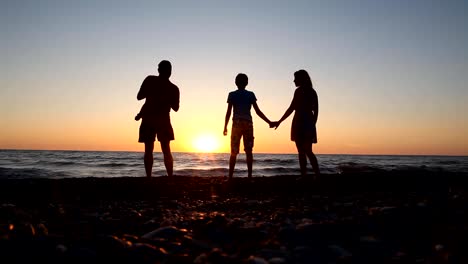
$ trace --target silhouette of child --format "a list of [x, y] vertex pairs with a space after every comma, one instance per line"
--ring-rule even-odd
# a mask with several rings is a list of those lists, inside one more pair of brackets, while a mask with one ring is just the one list
[[225, 124], [223, 134], [227, 136], [227, 126], [232, 112], [233, 110], [233, 122], [231, 134], [231, 153], [229, 163], [229, 180], [231, 180], [233, 175], [235, 165], [238, 153], [239, 153], [240, 139], [243, 138], [244, 150], [246, 154], [248, 173], [248, 177], [252, 178], [252, 172], [253, 156], [252, 152], [254, 143], [253, 126], [252, 117], [250, 111], [252, 106], [258, 116], [266, 122], [271, 125], [270, 121], [260, 110], [256, 102], [257, 100], [253, 92], [246, 90], [246, 87], [248, 83], [248, 78], [246, 74], [241, 73], [236, 76], [235, 82], [238, 90], [230, 92], [227, 100], [228, 106], [225, 119]]

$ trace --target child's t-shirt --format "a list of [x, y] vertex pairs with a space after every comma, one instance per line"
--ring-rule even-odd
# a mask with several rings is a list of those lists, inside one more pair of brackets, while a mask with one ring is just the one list
[[256, 102], [256, 98], [254, 93], [250, 91], [246, 90], [240, 90], [240, 89], [229, 93], [228, 97], [227, 102], [233, 104], [233, 110], [234, 114], [233, 116], [233, 120], [247, 120], [252, 122], [252, 117], [250, 111], [252, 104]]

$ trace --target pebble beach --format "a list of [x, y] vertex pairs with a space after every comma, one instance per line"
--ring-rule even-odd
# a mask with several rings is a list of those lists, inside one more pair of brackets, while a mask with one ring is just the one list
[[209, 177], [185, 176], [142, 178], [130, 177], [102, 178], [98, 177], [57, 179], [0, 179], [0, 250], [5, 263], [31, 263], [35, 262], [56, 263], [468, 263], [468, 206], [467, 193], [468, 181], [465, 173], [407, 173], [376, 174], [356, 173], [323, 175], [318, 179], [299, 179], [294, 176], [256, 177], [251, 180], [241, 176], [228, 183], [224, 177]]

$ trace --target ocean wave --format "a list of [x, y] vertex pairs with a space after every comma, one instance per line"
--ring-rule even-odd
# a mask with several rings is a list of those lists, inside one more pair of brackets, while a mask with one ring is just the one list
[[35, 163], [35, 164], [40, 165], [44, 165], [61, 166], [69, 166], [84, 165], [84, 164], [80, 162], [70, 161], [48, 161], [40, 160], [36, 162]]
[[227, 176], [228, 174], [228, 169], [226, 168], [213, 168], [211, 169], [183, 169], [174, 171], [175, 176], [176, 175], [185, 176]]
[[33, 178], [54, 178], [58, 175], [56, 174], [51, 171], [43, 169], [31, 168], [6, 168], [0, 167], [0, 178], [3, 179], [12, 179]]
[[284, 163], [293, 163], [297, 162], [297, 160], [295, 156], [294, 158], [290, 158], [286, 159], [282, 158], [272, 158], [258, 159], [256, 160], [260, 162], [273, 163], [277, 164]]
[[[117, 177], [121, 176], [140, 177], [145, 175], [142, 152], [98, 152], [76, 151], [28, 151], [0, 150], [0, 178], [23, 178], [36, 177], [53, 178], [98, 176], [103, 177]], [[449, 172], [468, 173], [468, 157], [434, 156], [404, 156], [352, 155], [317, 155], [322, 174], [345, 173], [406, 173], [433, 172], [440, 173]], [[174, 174], [188, 176], [226, 176], [228, 172], [229, 154], [174, 153]], [[296, 155], [290, 154], [254, 154], [253, 176], [300, 175], [299, 166]], [[246, 154], [240, 153], [237, 159], [234, 175], [243, 177], [247, 175]], [[153, 171], [155, 175], [166, 175], [162, 153], [155, 151]], [[312, 175], [312, 168], [308, 162], [308, 170]]]
[[380, 167], [372, 166], [370, 165], [353, 162], [345, 162], [347, 163], [342, 163], [337, 166], [337, 169], [338, 173], [342, 174], [349, 173], [376, 173], [384, 171], [386, 171]]
[[107, 162], [105, 163], [100, 163], [95, 166], [100, 167], [126, 167], [132, 164], [126, 163], [111, 162]]
[[[284, 172], [298, 172], [300, 171], [299, 167], [264, 167], [266, 168], [257, 169], [258, 171], [273, 172], [283, 173]], [[255, 171], [255, 168], [254, 169]]]
[[436, 162], [439, 164], [444, 165], [456, 165], [461, 164], [461, 162], [456, 160], [441, 160]]
[[[174, 174], [184, 176], [227, 176], [229, 171], [227, 166], [223, 168], [199, 169], [182, 169], [174, 170]], [[262, 176], [286, 175], [295, 174], [299, 174], [299, 168], [277, 167], [255, 168], [254, 166], [253, 171], [253, 175]], [[247, 168], [241, 167], [236, 167], [234, 171], [234, 175], [247, 175]]]
[[413, 173], [432, 172], [436, 172], [440, 173], [449, 172], [453, 172], [453, 170], [445, 168], [438, 166], [433, 166], [421, 165], [419, 166], [401, 166], [393, 169], [390, 171], [397, 173]]

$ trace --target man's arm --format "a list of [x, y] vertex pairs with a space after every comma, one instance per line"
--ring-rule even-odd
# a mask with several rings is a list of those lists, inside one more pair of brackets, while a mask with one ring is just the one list
[[226, 136], [228, 132], [227, 128], [227, 124], [228, 125], [232, 110], [232, 105], [233, 104], [229, 103], [228, 104], [227, 110], [225, 118], [225, 123], [224, 128], [223, 135]]
[[271, 123], [271, 122], [263, 113], [259, 108], [256, 102], [254, 102], [253, 105], [255, 111], [258, 116], [270, 125]]
[[147, 76], [144, 80], [137, 95], [137, 100], [141, 100], [146, 98], [147, 96], [147, 88], [150, 82], [150, 76]]
[[180, 94], [179, 90], [177, 86], [175, 86], [175, 88], [173, 100], [171, 103], [171, 107], [176, 113], [179, 109], [180, 103]]

